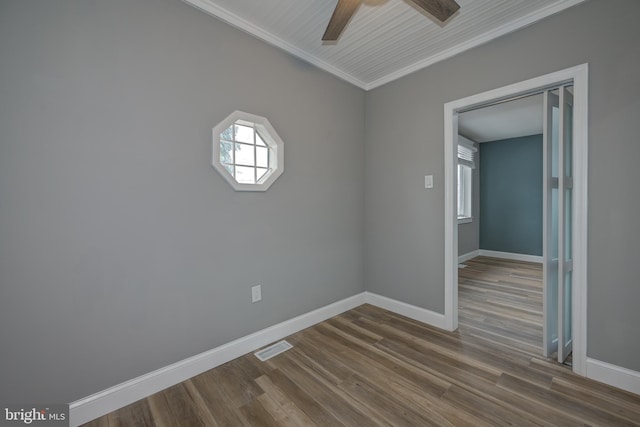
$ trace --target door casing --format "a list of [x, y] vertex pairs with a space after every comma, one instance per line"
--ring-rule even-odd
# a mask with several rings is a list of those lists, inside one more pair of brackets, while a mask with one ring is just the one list
[[587, 63], [446, 103], [444, 107], [445, 237], [444, 245], [445, 257], [445, 329], [452, 331], [458, 328], [458, 249], [456, 182], [455, 166], [457, 161], [458, 112], [487, 105], [530, 93], [534, 93], [565, 84], [572, 84], [574, 92], [573, 179], [574, 208], [572, 213], [573, 231], [572, 241], [573, 253], [573, 284], [572, 307], [573, 349], [573, 371], [580, 375], [586, 375], [587, 321], [587, 234], [588, 137], [588, 65]]

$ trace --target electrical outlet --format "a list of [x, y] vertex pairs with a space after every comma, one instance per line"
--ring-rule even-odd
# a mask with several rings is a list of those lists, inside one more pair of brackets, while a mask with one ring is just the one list
[[259, 302], [262, 298], [261, 285], [256, 285], [251, 288], [252, 299], [252, 303]]

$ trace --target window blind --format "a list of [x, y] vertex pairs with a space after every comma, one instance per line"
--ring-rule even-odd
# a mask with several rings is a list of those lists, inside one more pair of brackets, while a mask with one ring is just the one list
[[457, 150], [458, 164], [467, 166], [473, 169], [475, 168], [475, 153], [477, 152], [477, 148], [474, 147], [472, 143], [466, 141], [462, 138], [459, 138]]

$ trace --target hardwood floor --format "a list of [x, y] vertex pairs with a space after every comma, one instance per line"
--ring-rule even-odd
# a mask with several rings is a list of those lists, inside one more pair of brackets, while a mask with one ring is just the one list
[[368, 305], [364, 305], [286, 338], [295, 347], [263, 363], [249, 354], [91, 422], [85, 426], [479, 426], [632, 426], [640, 426], [640, 397], [575, 375], [566, 367], [541, 358], [541, 269], [534, 264], [505, 261], [480, 257], [465, 263], [469, 266], [460, 270], [460, 329], [452, 334]]
[[496, 340], [507, 345], [520, 348], [535, 356], [542, 356], [543, 296], [542, 264], [513, 261], [487, 257], [477, 257], [464, 263], [467, 267], [459, 270], [459, 326], [463, 332], [482, 334], [487, 340]]

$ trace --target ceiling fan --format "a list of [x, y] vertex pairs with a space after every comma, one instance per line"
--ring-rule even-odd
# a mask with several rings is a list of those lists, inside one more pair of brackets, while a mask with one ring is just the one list
[[[322, 38], [323, 41], [336, 41], [357, 9], [364, 0], [339, 0], [324, 34]], [[421, 8], [434, 17], [443, 22], [453, 15], [460, 7], [455, 0], [410, 0], [417, 6]]]

